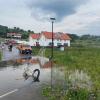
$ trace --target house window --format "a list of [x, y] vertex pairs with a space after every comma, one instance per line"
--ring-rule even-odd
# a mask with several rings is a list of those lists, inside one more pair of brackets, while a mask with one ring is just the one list
[[[52, 46], [52, 42], [51, 43], [50, 41], [49, 46]], [[54, 43], [53, 42], [53, 44], [54, 44]]]
[[68, 43], [64, 43], [64, 46], [68, 46]]
[[63, 45], [61, 43], [57, 43], [57, 47], [59, 48]]
[[63, 45], [61, 43], [57, 43], [57, 46]]

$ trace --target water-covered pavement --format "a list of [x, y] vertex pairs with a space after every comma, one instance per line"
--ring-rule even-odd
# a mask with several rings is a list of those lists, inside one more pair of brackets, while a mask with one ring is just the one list
[[8, 50], [8, 46], [6, 45], [5, 45], [3, 50], [2, 51], [3, 55], [2, 60], [5, 61], [5, 60], [8, 61], [6, 60], [17, 59], [19, 57], [20, 57], [18, 49], [15, 48], [17, 47], [13, 47], [12, 52]]
[[[0, 100], [48, 100], [48, 99], [42, 96], [42, 88], [47, 85], [51, 85], [51, 61], [49, 61], [49, 59], [42, 56], [41, 56], [23, 55], [19, 54], [18, 49], [17, 51], [16, 47], [13, 47], [13, 51], [11, 52], [10, 53], [6, 45], [3, 51], [3, 58], [1, 63], [0, 61]], [[63, 80], [64, 79], [63, 74], [64, 74], [62, 71], [62, 73], [58, 71], [58, 67], [52, 67], [53, 69], [52, 78], [53, 88], [56, 87], [56, 83], [60, 85], [62, 85], [63, 84], [61, 80], [61, 79]], [[39, 80], [41, 81], [37, 82], [34, 82], [32, 77], [30, 76], [26, 81], [25, 78], [23, 77], [23, 73], [28, 73], [28, 75], [32, 75], [32, 74], [35, 69], [39, 69], [40, 71], [40, 75]], [[35, 73], [35, 77], [37, 74], [39, 73]], [[55, 64], [52, 65], [55, 66]]]
[[[32, 99], [37, 100], [43, 100], [46, 98], [42, 99], [40, 98], [43, 98], [41, 94], [42, 93], [41, 89], [43, 85], [48, 84], [50, 84], [50, 68], [41, 67], [40, 64], [37, 59], [33, 58], [28, 60], [23, 58], [20, 59], [12, 60], [0, 62], [0, 100], [34, 100]], [[25, 68], [32, 68], [32, 70], [37, 69], [41, 70], [40, 71], [40, 82], [33, 82], [33, 81], [32, 77], [30, 77], [26, 80], [24, 79], [23, 74], [25, 70]]]
[[[50, 64], [48, 59], [46, 58], [36, 56], [38, 57], [33, 56], [35, 57], [29, 55], [29, 56], [20, 55], [16, 47], [13, 47], [13, 48], [12, 52], [9, 51], [6, 45], [3, 51], [3, 55], [2, 62], [0, 62], [0, 100], [47, 100], [47, 99], [43, 97], [41, 93], [42, 93], [42, 86], [47, 85], [45, 84], [50, 84], [51, 76], [50, 74], [51, 72]], [[38, 69], [40, 70], [40, 76], [39, 78], [40, 82], [33, 82], [33, 81], [32, 77], [29, 77], [26, 81], [24, 77], [23, 78], [23, 73], [24, 73], [26, 68], [29, 68], [33, 70]]]

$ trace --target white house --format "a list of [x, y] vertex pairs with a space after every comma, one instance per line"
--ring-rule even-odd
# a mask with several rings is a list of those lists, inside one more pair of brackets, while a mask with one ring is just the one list
[[22, 35], [23, 34], [17, 33], [7, 33], [7, 37], [19, 39], [21, 39]]
[[[48, 32], [44, 31], [38, 34], [30, 34], [29, 39], [29, 44], [32, 46], [38, 46], [36, 45], [44, 46], [48, 46], [52, 45], [52, 32]], [[57, 33], [53, 33], [54, 45], [54, 46], [63, 45], [70, 46], [70, 42], [71, 38], [65, 33], [62, 33], [58, 32]]]

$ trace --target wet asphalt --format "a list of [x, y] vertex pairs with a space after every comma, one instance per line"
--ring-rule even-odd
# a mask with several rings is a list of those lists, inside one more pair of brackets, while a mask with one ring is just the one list
[[[43, 97], [42, 94], [42, 88], [45, 84], [46, 85], [50, 84], [50, 68], [41, 68], [40, 64], [35, 62], [36, 63], [31, 64], [27, 64], [27, 62], [23, 63], [16, 62], [18, 61], [14, 59], [24, 58], [23, 57], [23, 56], [19, 54], [19, 51], [15, 48], [17, 47], [13, 47], [13, 48], [12, 52], [9, 51], [7, 46], [6, 45], [3, 51], [3, 55], [2, 62], [0, 62], [0, 100], [47, 100], [47, 98]], [[40, 82], [33, 82], [33, 81], [32, 77], [29, 77], [26, 81], [23, 76], [24, 70], [27, 67], [32, 67], [33, 69], [33, 70], [37, 68], [41, 69], [40, 70]], [[27, 57], [26, 55], [25, 57]]]
[[18, 49], [15, 48], [17, 47], [13, 47], [12, 52], [8, 50], [8, 46], [6, 45], [5, 45], [3, 50], [2, 51], [3, 54], [2, 61], [7, 61], [12, 59], [16, 59], [20, 57]]

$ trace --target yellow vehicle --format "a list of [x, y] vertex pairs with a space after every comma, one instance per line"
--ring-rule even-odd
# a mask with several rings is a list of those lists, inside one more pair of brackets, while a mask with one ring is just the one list
[[31, 54], [32, 53], [32, 49], [30, 45], [20, 44], [16, 47], [18, 48], [20, 53], [23, 54]]

